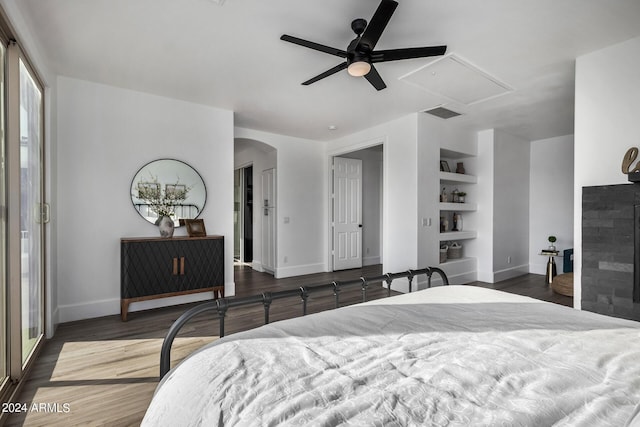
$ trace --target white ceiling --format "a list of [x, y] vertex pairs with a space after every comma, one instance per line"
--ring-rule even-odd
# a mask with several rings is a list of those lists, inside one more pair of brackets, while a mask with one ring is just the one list
[[349, 26], [354, 18], [370, 19], [380, 0], [225, 0], [173, 0], [21, 0], [16, 2], [51, 70], [57, 74], [233, 110], [237, 126], [318, 140], [331, 139], [440, 104], [464, 114], [451, 120], [474, 129], [497, 128], [530, 140], [534, 140], [573, 133], [574, 66], [576, 57], [640, 35], [640, 0], [402, 0], [376, 48], [387, 49], [445, 44], [458, 57], [514, 89], [506, 94], [468, 106], [427, 92], [399, 79], [434, 60], [416, 59], [375, 65], [388, 87], [377, 93], [364, 78], [352, 78], [344, 71], [309, 86], [300, 83], [340, 63], [339, 58], [278, 40], [283, 33], [342, 49], [355, 37]]

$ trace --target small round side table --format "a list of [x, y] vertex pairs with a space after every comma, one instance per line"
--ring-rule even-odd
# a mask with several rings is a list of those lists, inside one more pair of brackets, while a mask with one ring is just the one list
[[555, 261], [553, 257], [562, 256], [559, 251], [542, 250], [539, 255], [548, 257], [547, 267], [546, 269], [545, 282], [550, 285], [553, 281], [553, 279], [557, 274], [557, 270]]

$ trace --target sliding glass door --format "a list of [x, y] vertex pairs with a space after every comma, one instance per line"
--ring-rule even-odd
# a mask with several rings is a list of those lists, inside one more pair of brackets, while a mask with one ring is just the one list
[[[48, 210], [44, 202], [44, 163], [43, 120], [44, 114], [43, 87], [26, 58], [4, 17], [4, 13], [0, 13], [0, 401], [5, 402], [17, 388], [32, 365], [33, 357], [41, 346], [44, 329], [45, 252], [44, 225], [48, 220]], [[0, 411], [0, 426], [7, 416]]]
[[10, 392], [14, 385], [23, 379], [42, 340], [44, 329], [44, 263], [45, 255], [44, 226], [48, 212], [44, 208], [43, 91], [17, 43], [4, 44], [2, 63], [4, 69], [1, 101], [4, 121], [0, 134], [4, 136], [3, 146], [2, 202], [4, 206], [0, 213], [3, 222], [0, 243], [3, 255], [0, 266], [4, 269], [0, 313], [7, 321], [2, 323], [2, 366], [0, 371], [5, 379], [11, 378], [0, 391], [0, 395]]
[[5, 160], [5, 140], [4, 136], [6, 135], [4, 123], [5, 111], [5, 77], [4, 72], [5, 56], [6, 50], [4, 45], [0, 43], [0, 253], [3, 254], [0, 258], [0, 323], [2, 330], [0, 336], [0, 390], [2, 390], [8, 379], [8, 361], [9, 357], [8, 348], [8, 344], [9, 331], [7, 319], [7, 301], [8, 293], [6, 267], [7, 258], [3, 255], [7, 253], [7, 220], [6, 216], [7, 208], [7, 192]]
[[36, 343], [43, 333], [43, 229], [44, 217], [43, 190], [42, 109], [42, 91], [21, 58], [19, 64], [20, 86], [20, 199], [21, 299], [21, 320], [22, 362], [24, 363], [33, 350]]

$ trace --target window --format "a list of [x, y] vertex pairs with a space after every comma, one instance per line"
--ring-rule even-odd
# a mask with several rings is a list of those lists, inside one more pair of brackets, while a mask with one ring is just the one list
[[[0, 66], [0, 253], [7, 254], [6, 217], [7, 208], [6, 203], [6, 193], [7, 187], [6, 183], [5, 156], [5, 142], [4, 135], [6, 135], [4, 123], [5, 111], [5, 90], [4, 67]], [[0, 334], [0, 390], [5, 389], [8, 379], [8, 348], [7, 341], [9, 336], [6, 319], [7, 319], [7, 286], [6, 263], [6, 257], [3, 255], [0, 259], [0, 319], [2, 319], [2, 330]], [[0, 44], [0, 64], [5, 64], [6, 50], [4, 45]]]
[[[44, 268], [45, 250], [44, 229], [45, 225], [43, 139], [43, 89], [20, 47], [6, 36], [8, 26], [0, 17], [0, 255], [0, 347], [0, 398], [5, 402], [18, 381], [22, 380], [41, 344], [44, 330]], [[0, 425], [3, 420], [0, 413]]]
[[42, 92], [21, 57], [19, 63], [20, 87], [19, 115], [20, 131], [19, 139], [20, 151], [20, 262], [21, 335], [22, 363], [26, 362], [43, 333], [43, 238], [44, 234], [42, 217], [43, 213], [42, 175], [43, 170], [42, 139]]

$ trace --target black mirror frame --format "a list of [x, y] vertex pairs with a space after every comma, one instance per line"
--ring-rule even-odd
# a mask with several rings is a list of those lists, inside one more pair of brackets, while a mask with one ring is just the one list
[[[154, 223], [147, 219], [137, 207], [134, 199], [133, 190], [136, 179], [145, 168], [154, 163], [162, 161], [167, 161], [178, 162], [191, 169], [200, 180], [204, 190], [204, 199], [201, 207], [199, 207], [197, 215], [193, 218], [189, 219], [195, 219], [199, 217], [206, 206], [207, 196], [207, 188], [204, 180], [198, 171], [192, 166], [184, 161], [172, 158], [160, 158], [148, 162], [139, 168], [133, 176], [130, 186], [130, 196], [132, 205], [141, 218], [148, 222], [153, 224]], [[176, 226], [179, 227], [184, 225], [184, 221], [180, 220]]]

